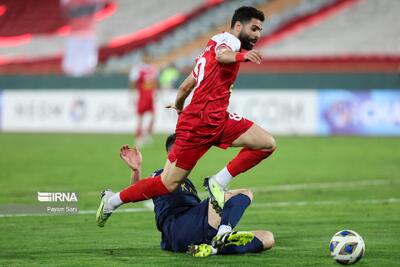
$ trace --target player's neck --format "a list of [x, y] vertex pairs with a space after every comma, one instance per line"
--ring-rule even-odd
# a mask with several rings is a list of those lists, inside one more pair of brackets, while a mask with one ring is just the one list
[[229, 33], [236, 37], [237, 39], [239, 35], [239, 32], [238, 31], [234, 29], [231, 29], [227, 32]]

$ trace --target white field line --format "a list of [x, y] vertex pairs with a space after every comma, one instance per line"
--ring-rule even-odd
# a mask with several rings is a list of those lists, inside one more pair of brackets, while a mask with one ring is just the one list
[[[326, 200], [328, 201], [303, 201], [285, 202], [257, 203], [251, 204], [251, 207], [259, 208], [266, 207], [277, 207], [298, 206], [321, 205], [338, 205], [348, 203], [350, 202], [348, 200], [344, 201], [330, 200]], [[351, 200], [352, 205], [353, 204], [364, 204], [368, 205], [375, 204], [393, 204], [400, 203], [400, 198], [388, 198], [386, 199], [380, 199], [358, 200]]]
[[[348, 188], [352, 187], [375, 186], [393, 184], [400, 184], [400, 180], [366, 180], [364, 181], [359, 181], [337, 182], [311, 183], [307, 184], [295, 184], [279, 185], [260, 187], [255, 187], [249, 188], [253, 193], [271, 192], [306, 190], [325, 189], [332, 189], [339, 188], [345, 186]], [[201, 197], [205, 197], [208, 195], [207, 192], [202, 192], [198, 195]]]
[[[6, 214], [0, 214], [0, 218], [7, 217], [25, 217], [46, 216], [56, 216], [75, 215], [96, 214], [97, 210], [81, 210], [77, 212], [79, 213], [61, 213], [57, 214], [53, 213], [26, 213]], [[126, 209], [122, 209], [115, 211], [118, 213], [126, 213], [145, 212], [152, 211], [152, 209], [146, 208], [124, 208]]]
[[[255, 203], [250, 206], [256, 208], [275, 207], [303, 206], [320, 205], [340, 205], [348, 203], [347, 201], [326, 200], [328, 201], [303, 201], [281, 202], [259, 203]], [[64, 214], [40, 213], [28, 213], [6, 214], [0, 214], [0, 218], [7, 217], [16, 217], [51, 216], [74, 215], [96, 214], [97, 210], [83, 210], [76, 213]], [[352, 200], [353, 205], [354, 204], [374, 205], [379, 204], [396, 204], [400, 203], [400, 198], [389, 198], [385, 199], [380, 199], [358, 200]], [[116, 211], [119, 213], [126, 213], [147, 212], [152, 211], [152, 209], [146, 208], [127, 208]]]
[[[298, 184], [281, 185], [262, 187], [258, 187], [250, 189], [254, 192], [274, 192], [285, 191], [308, 190], [321, 189], [340, 188], [341, 186], [352, 187], [374, 186], [378, 185], [399, 184], [400, 181], [396, 180], [366, 180], [364, 181], [334, 182], [324, 183]], [[322, 205], [335, 205], [347, 203], [349, 202], [347, 201], [326, 200], [328, 201], [302, 201], [258, 203], [253, 203], [251, 206], [256, 208], [261, 207], [272, 207], [295, 206]], [[96, 210], [81, 210], [77, 213], [64, 214], [42, 213], [26, 213], [4, 214], [0, 214], [0, 218], [5, 217], [19, 217], [32, 216], [71, 215], [94, 214], [98, 211]], [[385, 199], [380, 199], [352, 200], [352, 203], [363, 204], [395, 204], [400, 202], [400, 198], [389, 198]], [[127, 208], [118, 210], [117, 213], [128, 213], [152, 211], [153, 210], [151, 201], [144, 201], [144, 208]], [[208, 195], [204, 191], [204, 196]]]
[[254, 192], [268, 192], [289, 191], [303, 190], [324, 189], [331, 189], [340, 188], [346, 185], [346, 188], [362, 186], [386, 185], [391, 184], [400, 184], [400, 180], [366, 180], [362, 181], [336, 182], [317, 183], [303, 184], [297, 184], [279, 185], [263, 187], [254, 188], [250, 189]]

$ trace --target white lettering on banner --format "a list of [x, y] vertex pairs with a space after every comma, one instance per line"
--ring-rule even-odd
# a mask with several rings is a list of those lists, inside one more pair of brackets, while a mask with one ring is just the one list
[[239, 114], [253, 121], [274, 134], [316, 134], [317, 116], [318, 112], [317, 93], [315, 90], [235, 90], [232, 95], [229, 110]]
[[[135, 107], [133, 103], [133, 96], [129, 94], [128, 90], [115, 89], [111, 90], [31, 90], [17, 91], [7, 90], [3, 92], [3, 106], [2, 119], [4, 131], [53, 131], [58, 132], [62, 131], [69, 132], [121, 132], [132, 133], [136, 125]], [[317, 110], [317, 95], [315, 90], [235, 90], [232, 94], [229, 110], [237, 115], [230, 115], [234, 119], [243, 116], [257, 123], [274, 134], [315, 134]], [[170, 133], [175, 130], [177, 116], [175, 110], [163, 108], [167, 105], [174, 102], [177, 90], [159, 92], [157, 98], [155, 128], [155, 132]]]

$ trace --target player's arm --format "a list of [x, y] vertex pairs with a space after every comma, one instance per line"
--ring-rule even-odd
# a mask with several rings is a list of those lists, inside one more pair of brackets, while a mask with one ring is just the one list
[[131, 184], [133, 184], [139, 181], [141, 176], [142, 155], [140, 151], [136, 146], [133, 148], [129, 148], [129, 146], [127, 145], [123, 145], [120, 149], [120, 156], [121, 158], [131, 170], [132, 171], [131, 178]]
[[182, 112], [186, 98], [188, 97], [195, 86], [196, 82], [196, 80], [191, 73], [182, 83], [179, 87], [176, 99], [174, 105], [169, 105], [165, 107], [169, 108], [173, 108], [176, 109], [178, 113]]
[[135, 169], [137, 170], [132, 170], [131, 177], [131, 184], [133, 184], [139, 181], [141, 176], [141, 169]]
[[138, 80], [140, 75], [140, 71], [138, 66], [134, 66], [130, 69], [129, 74], [129, 89], [133, 91], [136, 89], [136, 84]]
[[216, 50], [216, 58], [219, 63], [226, 64], [231, 64], [237, 62], [244, 62], [249, 61], [253, 62], [257, 64], [260, 64], [262, 60], [262, 57], [260, 53], [256, 50], [251, 50], [247, 52], [234, 52], [226, 47], [222, 47]]
[[129, 83], [129, 89], [133, 91], [134, 90], [136, 89], [136, 81], [134, 81], [130, 80]]

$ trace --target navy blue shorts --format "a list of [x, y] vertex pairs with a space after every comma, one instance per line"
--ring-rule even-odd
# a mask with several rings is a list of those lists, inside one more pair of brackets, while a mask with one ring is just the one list
[[181, 213], [171, 216], [167, 219], [165, 221], [162, 226], [162, 238], [161, 247], [164, 249], [179, 252], [186, 252], [189, 245], [193, 244], [210, 243], [212, 239], [216, 234], [217, 230], [211, 227], [208, 223], [208, 209], [209, 199], [207, 199]]

